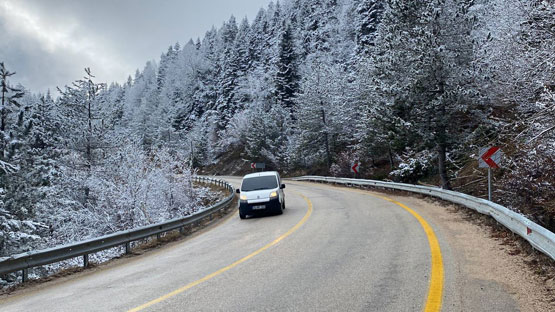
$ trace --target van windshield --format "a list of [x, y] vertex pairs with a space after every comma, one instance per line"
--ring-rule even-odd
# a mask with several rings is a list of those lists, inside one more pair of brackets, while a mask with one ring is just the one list
[[261, 176], [259, 177], [253, 177], [244, 179], [242, 183], [241, 190], [242, 191], [249, 191], [269, 189], [274, 189], [278, 187], [277, 182], [277, 180], [275, 176]]

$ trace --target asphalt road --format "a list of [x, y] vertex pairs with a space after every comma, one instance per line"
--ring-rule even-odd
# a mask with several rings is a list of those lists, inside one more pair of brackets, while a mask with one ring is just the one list
[[[430, 300], [440, 302], [442, 311], [518, 311], [518, 306], [502, 286], [494, 283], [478, 286], [483, 288], [477, 291], [473, 285], [460, 287], [460, 269], [455, 258], [456, 253], [434, 223], [429, 223], [431, 234], [417, 218], [422, 211], [415, 209], [412, 214], [397, 203], [380, 198], [378, 193], [350, 190], [325, 185], [286, 181], [286, 209], [283, 215], [253, 218], [241, 221], [236, 213], [216, 227], [191, 239], [130, 259], [119, 265], [110, 266], [89, 274], [81, 274], [60, 283], [54, 283], [5, 298], [0, 298], [0, 311], [128, 311], [133, 309], [147, 311], [421, 311], [430, 306]], [[433, 263], [429, 237], [436, 238], [439, 243], [441, 261]], [[435, 279], [431, 276], [433, 265], [436, 271], [435, 284], [440, 287], [439, 298], [434, 298], [429, 289]], [[442, 270], [441, 279], [437, 279], [438, 265]], [[239, 182], [238, 178], [228, 178], [236, 186]]]

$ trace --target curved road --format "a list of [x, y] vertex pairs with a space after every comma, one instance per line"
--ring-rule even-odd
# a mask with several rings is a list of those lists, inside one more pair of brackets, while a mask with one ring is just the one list
[[[429, 223], [428, 233], [417, 218], [421, 212], [405, 205], [406, 209], [376, 193], [301, 182], [286, 181], [286, 209], [283, 215], [240, 220], [236, 213], [212, 229], [192, 238], [100, 270], [89, 274], [79, 274], [59, 283], [46, 284], [7, 298], [0, 298], [0, 311], [239, 311], [420, 311], [440, 303], [442, 311], [486, 310], [491, 311], [516, 311], [519, 307], [501, 285], [489, 284], [479, 293], [472, 291], [473, 287], [460, 287], [456, 254], [433, 223]], [[433, 252], [430, 247], [430, 239], [438, 237], [440, 262], [432, 262]], [[226, 178], [237, 186], [239, 178]], [[430, 292], [430, 286], [435, 283], [436, 290]], [[431, 277], [433, 267], [436, 277]]]

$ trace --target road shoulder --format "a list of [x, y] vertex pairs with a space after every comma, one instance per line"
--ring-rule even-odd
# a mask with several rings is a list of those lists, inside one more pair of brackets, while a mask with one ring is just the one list
[[[463, 310], [473, 310], [504, 311], [511, 310], [509, 305], [503, 307], [503, 302], [511, 299], [515, 301], [521, 311], [552, 311], [555, 304], [554, 283], [553, 279], [546, 280], [545, 275], [537, 274], [529, 264], [534, 256], [515, 251], [515, 247], [490, 227], [481, 223], [476, 215], [454, 205], [427, 198], [416, 198], [411, 196], [389, 195], [388, 196], [406, 204], [420, 213], [438, 228], [438, 230], [449, 245], [455, 271], [457, 275], [454, 286], [459, 294], [458, 303]], [[467, 298], [482, 298], [483, 300], [471, 300]], [[502, 298], [509, 294], [511, 298]], [[494, 307], [491, 302], [496, 302]]]

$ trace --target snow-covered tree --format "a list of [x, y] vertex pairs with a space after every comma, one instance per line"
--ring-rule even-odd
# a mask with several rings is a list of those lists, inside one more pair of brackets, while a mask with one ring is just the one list
[[142, 72], [137, 71], [132, 85], [125, 94], [125, 101], [123, 117], [124, 123], [128, 128], [128, 132], [136, 136], [141, 137], [145, 147], [151, 146], [156, 138], [157, 130], [157, 124], [155, 124], [153, 118], [155, 115], [158, 104], [158, 96], [156, 76], [156, 64], [149, 61], [146, 64]]
[[356, 48], [358, 53], [365, 54], [369, 53], [368, 47], [373, 46], [383, 10], [383, 0], [358, 0], [352, 2], [356, 7], [355, 24]]
[[355, 113], [354, 108], [349, 107], [349, 86], [347, 82], [341, 65], [334, 65], [330, 59], [322, 55], [320, 58], [313, 59], [303, 71], [308, 74], [301, 81], [300, 91], [297, 99], [299, 108], [298, 115], [298, 139], [300, 143], [298, 153], [306, 158], [305, 163], [325, 163], [327, 170], [331, 167], [336, 153], [349, 142], [353, 130], [349, 124], [352, 119], [351, 114]]
[[[366, 176], [415, 182], [439, 174], [442, 186], [449, 189], [452, 176], [476, 163], [468, 159], [478, 146], [496, 143], [508, 146], [507, 168], [497, 189], [500, 194], [519, 195], [505, 205], [528, 212], [549, 226], [553, 224], [552, 203], [554, 144], [554, 55], [553, 16], [555, 12], [553, 1], [501, 0], [287, 0], [268, 4], [249, 24], [246, 18], [237, 23], [234, 17], [207, 31], [203, 38], [169, 46], [158, 60], [149, 61], [123, 84], [96, 84], [88, 69], [86, 77], [65, 88], [58, 100], [47, 95], [35, 95], [9, 83], [13, 74], [1, 63], [0, 162], [0, 246], [4, 255], [41, 246], [51, 246], [188, 214], [197, 195], [187, 182], [193, 168], [203, 168], [230, 156], [268, 163], [268, 168], [348, 175], [347, 166], [354, 161], [362, 161]], [[519, 150], [533, 151], [530, 157]]]
[[279, 45], [279, 52], [277, 62], [277, 71], [275, 80], [276, 82], [276, 97], [279, 104], [288, 110], [290, 115], [294, 116], [294, 97], [298, 90], [298, 70], [297, 57], [294, 50], [294, 45], [291, 28], [289, 24], [286, 24], [283, 28], [280, 38]]
[[8, 115], [15, 112], [17, 107], [19, 107], [18, 99], [24, 95], [21, 88], [14, 87], [9, 84], [8, 78], [16, 74], [15, 72], [11, 72], [6, 68], [4, 63], [0, 61], [0, 88], [1, 96], [0, 119], [0, 160], [5, 160], [7, 156], [6, 154], [7, 142], [9, 135], [7, 131], [8, 125]]
[[435, 149], [437, 153], [439, 174], [444, 188], [450, 188], [447, 166], [447, 157], [448, 149], [461, 142], [461, 137], [476, 127], [480, 110], [476, 87], [472, 78], [473, 43], [468, 35], [472, 30], [474, 20], [469, 13], [473, 1], [426, 1], [386, 1], [383, 23], [380, 29], [375, 56], [376, 71], [385, 94], [389, 112], [401, 120], [408, 127], [408, 131], [418, 135], [423, 145], [416, 148]]
[[218, 97], [216, 101], [216, 111], [219, 118], [218, 125], [221, 131], [224, 129], [227, 123], [232, 117], [237, 109], [238, 105], [235, 98], [238, 76], [238, 72], [241, 66], [239, 56], [235, 48], [234, 44], [238, 31], [236, 21], [233, 16], [229, 21], [225, 23], [220, 31], [220, 41], [222, 53], [218, 63], [219, 74], [217, 86], [217, 90]]

